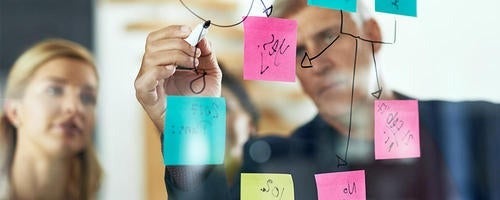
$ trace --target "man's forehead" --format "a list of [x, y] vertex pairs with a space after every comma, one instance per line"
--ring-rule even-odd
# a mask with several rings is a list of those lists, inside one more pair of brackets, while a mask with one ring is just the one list
[[298, 26], [298, 31], [299, 37], [306, 37], [319, 31], [335, 26], [340, 26], [341, 22], [340, 12], [338, 11], [311, 6], [307, 6], [296, 13], [290, 16], [290, 20], [291, 19], [297, 20]]

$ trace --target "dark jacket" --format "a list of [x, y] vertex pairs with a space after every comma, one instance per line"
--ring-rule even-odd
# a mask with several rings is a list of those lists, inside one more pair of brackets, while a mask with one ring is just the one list
[[[366, 170], [366, 194], [369, 199], [499, 199], [500, 179], [499, 175], [500, 163], [499, 149], [500, 141], [500, 105], [484, 102], [463, 102], [419, 101], [421, 157], [410, 159], [374, 160], [373, 141], [350, 139], [347, 166], [338, 166], [337, 154], [343, 157], [348, 138], [332, 128], [319, 116], [299, 128], [288, 138], [270, 136], [249, 140], [245, 146], [244, 161], [241, 172], [250, 173], [287, 173], [292, 175], [294, 183], [295, 199], [300, 200], [318, 199], [314, 174], [321, 173], [356, 170]], [[239, 199], [240, 186], [239, 176], [235, 176], [234, 186], [228, 190], [222, 166], [213, 166], [205, 170], [201, 179], [194, 180], [200, 184], [192, 184], [194, 189], [180, 190], [171, 175], [166, 174], [166, 182], [170, 199]], [[401, 94], [398, 99], [407, 99]]]

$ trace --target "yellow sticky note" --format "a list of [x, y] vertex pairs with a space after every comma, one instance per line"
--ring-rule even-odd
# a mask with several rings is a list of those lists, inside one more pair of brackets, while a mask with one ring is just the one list
[[281, 174], [259, 173], [241, 173], [241, 200], [294, 200], [294, 188], [292, 176], [289, 174]]

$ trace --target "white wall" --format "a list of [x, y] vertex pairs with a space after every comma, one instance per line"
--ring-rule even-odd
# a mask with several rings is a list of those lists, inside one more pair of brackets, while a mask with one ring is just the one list
[[99, 156], [105, 171], [104, 183], [99, 198], [104, 199], [116, 199], [139, 200], [145, 198], [144, 173], [144, 162], [143, 153], [144, 145], [143, 136], [144, 132], [142, 126], [143, 121], [140, 104], [136, 101], [133, 83], [140, 66], [141, 56], [144, 48], [145, 34], [125, 32], [126, 23], [132, 18], [140, 14], [141, 9], [132, 9], [128, 6], [118, 6], [98, 5], [96, 11], [96, 53], [101, 81], [100, 86], [99, 119], [97, 135]]
[[[427, 99], [468, 100], [485, 100], [500, 102], [500, 93], [498, 87], [500, 83], [500, 28], [499, 24], [500, 16], [500, 1], [488, 0], [465, 1], [461, 0], [418, 0], [418, 18], [404, 17], [397, 17], [398, 25], [398, 40], [396, 45], [388, 45], [384, 46], [378, 60], [379, 67], [383, 68], [387, 83], [392, 87], [407, 94]], [[388, 23], [383, 27], [387, 30], [393, 30], [393, 25]], [[392, 33], [388, 33], [388, 37], [392, 37]]]

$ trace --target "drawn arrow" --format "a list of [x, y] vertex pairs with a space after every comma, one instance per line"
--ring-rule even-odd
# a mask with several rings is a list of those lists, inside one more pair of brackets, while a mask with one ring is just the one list
[[309, 56], [306, 51], [304, 55], [304, 56], [301, 62], [301, 67], [304, 68], [309, 68], [313, 67], [312, 62], [312, 61], [318, 57], [322, 54], [331, 46], [339, 39], [340, 35], [336, 35], [338, 36], [324, 49], [318, 54], [317, 55], [313, 57], [309, 57]]
[[264, 13], [268, 16], [266, 17], [270, 17], [270, 16], [272, 13], [273, 7], [272, 5], [269, 7], [266, 6], [263, 0], [260, 0], [265, 9], [263, 12]]
[[265, 66], [267, 67], [263, 70], [262, 71], [262, 67], [261, 65], [260, 73], [261, 75], [266, 72], [269, 68], [269, 66]]
[[348, 165], [347, 161], [342, 158], [338, 155], [336, 155], [337, 159], [337, 168], [343, 167]]
[[344, 22], [343, 17], [343, 12], [344, 11], [340, 10], [341, 16], [340, 33], [341, 35], [345, 35], [349, 36], [353, 38], [359, 39], [363, 41], [368, 42], [380, 44], [395, 44], [397, 39], [397, 22], [395, 18], [394, 22], [394, 37], [392, 42], [379, 41], [371, 40], [364, 38], [358, 35], [359, 36], [354, 35], [350, 33], [344, 32], [343, 27]]
[[373, 42], [371, 43], [372, 49], [372, 54], [375, 70], [376, 75], [377, 85], [378, 90], [374, 92], [373, 92], [370, 94], [376, 98], [376, 99], [380, 99], [380, 97], [382, 93], [382, 86], [381, 88], [378, 75], [377, 62], [376, 64], [375, 51], [374, 44]]
[[261, 75], [269, 69], [269, 66], [267, 66], [265, 67], [267, 68], [263, 69], [264, 64], [263, 63], [263, 54], [261, 51], [261, 60], [260, 73]]
[[264, 10], [263, 12], [266, 13], [266, 16], [269, 17], [271, 16], [273, 10], [273, 6], [271, 4], [271, 6]]
[[308, 55], [306, 51], [305, 54], [301, 62], [301, 67], [304, 68], [309, 68], [313, 67], [311, 62], [312, 60]]
[[380, 99], [381, 94], [382, 92], [382, 88], [378, 88], [380, 89], [376, 91], [371, 93], [371, 95], [378, 99]]
[[348, 132], [347, 143], [344, 158], [338, 155], [336, 155], [337, 159], [337, 168], [341, 167], [346, 166], [348, 165], [347, 158], [348, 151], [350, 140], [351, 131], [352, 125], [352, 114], [353, 104], [353, 100], [355, 85], [355, 76], [357, 63], [358, 43], [358, 39], [356, 39], [355, 54], [354, 58], [353, 75], [352, 81], [351, 96], [350, 112], [349, 117], [349, 125]]

